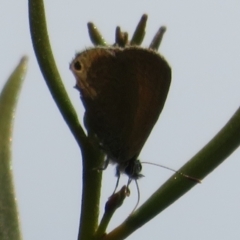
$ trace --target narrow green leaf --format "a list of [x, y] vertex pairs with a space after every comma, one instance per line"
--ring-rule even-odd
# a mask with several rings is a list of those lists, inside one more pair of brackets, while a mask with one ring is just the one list
[[[119, 226], [110, 233], [103, 239], [107, 240], [117, 240], [124, 239], [169, 206], [197, 184], [197, 183], [188, 179], [184, 178], [179, 174], [174, 174], [171, 178], [162, 185], [145, 203], [131, 215]], [[178, 171], [197, 178], [202, 179], [210, 173], [232, 154], [240, 145], [240, 109], [239, 107], [235, 113], [229, 121], [209, 143], [204, 147], [188, 162]]]
[[128, 43], [128, 33], [126, 32], [122, 32], [120, 27], [118, 26], [116, 27], [115, 36], [115, 42], [116, 46], [122, 47], [124, 48]]
[[27, 65], [27, 58], [23, 57], [18, 65], [9, 78], [4, 87], [1, 93], [0, 98], [0, 240], [20, 240], [21, 238], [16, 200], [13, 182], [12, 167], [11, 156], [11, 152], [12, 132], [14, 115], [19, 93], [25, 76]]
[[145, 34], [145, 30], [148, 16], [145, 14], [143, 14], [137, 26], [130, 42], [130, 45], [141, 45], [142, 42], [144, 38]]
[[166, 27], [164, 26], [162, 26], [162, 28], [161, 26], [155, 35], [149, 47], [149, 48], [157, 51], [161, 43], [163, 36], [166, 31]]
[[95, 23], [90, 22], [86, 25], [88, 26], [88, 30], [90, 39], [95, 46], [107, 46], [107, 44], [100, 32], [99, 32], [97, 28], [94, 24]]

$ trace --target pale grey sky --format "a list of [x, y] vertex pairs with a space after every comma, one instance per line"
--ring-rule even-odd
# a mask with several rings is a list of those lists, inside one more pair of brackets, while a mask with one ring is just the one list
[[[103, 0], [99, 1], [56, 0], [54, 1], [45, 1], [45, 6], [51, 43], [60, 72], [69, 95], [82, 121], [83, 111], [78, 92], [73, 88], [75, 80], [69, 69], [69, 64], [76, 52], [92, 45], [89, 39], [86, 25], [88, 21], [94, 21], [108, 42], [113, 43], [115, 27], [119, 25], [131, 35], [142, 14], [146, 12], [149, 16], [147, 31], [143, 46], [148, 46], [154, 34], [161, 25], [168, 26], [160, 51], [171, 65], [173, 74], [172, 83], [167, 101], [159, 120], [141, 153], [140, 159], [162, 164], [178, 169], [214, 136], [238, 108], [240, 101], [240, 27], [240, 2], [236, 0], [203, 1], [128, 1], [124, 0], [118, 1]], [[81, 156], [78, 148], [51, 97], [40, 72], [32, 48], [28, 24], [28, 2], [9, 0], [1, 3], [0, 12], [0, 20], [1, 38], [0, 43], [1, 72], [0, 85], [1, 87], [23, 54], [29, 55], [29, 68], [20, 98], [15, 120], [13, 144], [13, 165], [24, 240], [73, 240], [77, 239], [81, 193]], [[176, 239], [193, 240], [228, 239], [240, 239], [240, 192], [239, 188], [240, 154], [239, 149], [217, 169], [205, 179], [202, 184], [197, 186], [161, 214], [130, 236], [129, 239]], [[142, 203], [173, 173], [152, 166], [143, 166], [144, 178], [139, 181]], [[131, 185], [131, 195], [117, 212], [108, 229], [113, 229], [127, 217], [136, 203], [137, 197], [135, 186]], [[103, 192], [101, 209], [114, 188], [116, 181], [114, 168], [110, 166], [104, 173]], [[120, 186], [126, 183], [127, 177], [122, 177]]]

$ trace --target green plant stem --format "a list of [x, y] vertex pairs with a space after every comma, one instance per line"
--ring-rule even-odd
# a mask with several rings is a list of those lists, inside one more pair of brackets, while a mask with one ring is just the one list
[[[175, 174], [157, 190], [140, 208], [131, 215], [119, 226], [110, 233], [105, 236], [104, 240], [117, 240], [124, 239], [136, 230], [142, 226], [178, 199], [193, 187], [197, 183], [184, 178], [179, 175], [180, 174]], [[211, 172], [239, 147], [240, 143], [240, 107], [230, 120], [214, 138], [187, 163], [178, 171], [202, 179]]]
[[9, 239], [14, 240], [20, 240], [21, 238], [18, 213], [14, 188], [13, 181], [12, 169], [11, 154], [12, 132], [14, 115], [17, 102], [18, 98], [22, 85], [26, 73], [27, 63], [27, 58], [23, 57], [18, 65], [6, 83], [1, 93], [0, 98], [0, 240], [7, 240]]
[[104, 214], [101, 220], [98, 228], [95, 235], [95, 239], [100, 239], [106, 234], [106, 230], [109, 223], [114, 213], [123, 203], [125, 199], [129, 194], [129, 190], [127, 186], [123, 186], [119, 191], [115, 193], [111, 196], [109, 198], [105, 205], [105, 209]]
[[102, 171], [96, 171], [98, 167], [102, 166], [103, 160], [103, 155], [100, 153], [98, 148], [94, 148], [90, 146], [91, 147], [86, 147], [82, 148], [82, 158], [86, 160], [83, 163], [83, 183], [82, 198], [81, 211], [80, 222], [79, 227], [78, 240], [87, 240], [94, 239], [94, 234], [97, 229], [98, 225], [99, 209], [99, 202], [101, 191], [101, 187]]
[[79, 125], [78, 117], [71, 103], [62, 81], [55, 62], [52, 52], [48, 36], [43, 1], [41, 0], [29, 0], [29, 16], [30, 30], [33, 46], [38, 63], [44, 78], [52, 96], [63, 117], [77, 141], [80, 146], [86, 144], [86, 136], [80, 124]]
[[93, 235], [97, 227], [98, 222], [101, 179], [102, 174], [92, 170], [94, 167], [99, 167], [99, 162], [101, 162], [103, 157], [95, 147], [91, 140], [85, 134], [80, 124], [79, 123], [77, 115], [70, 101], [58, 72], [54, 59], [49, 41], [45, 17], [43, 0], [29, 0], [29, 17], [30, 29], [33, 46], [37, 60], [45, 80], [53, 98], [63, 117], [82, 151], [83, 171], [83, 187], [81, 211], [81, 216], [79, 228], [79, 234], [78, 239], [90, 239]]

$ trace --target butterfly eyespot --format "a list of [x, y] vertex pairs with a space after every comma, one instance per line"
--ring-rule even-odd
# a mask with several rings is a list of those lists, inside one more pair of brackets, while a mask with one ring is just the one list
[[80, 62], [78, 61], [77, 60], [74, 64], [74, 69], [77, 71], [81, 71], [82, 70], [82, 66]]

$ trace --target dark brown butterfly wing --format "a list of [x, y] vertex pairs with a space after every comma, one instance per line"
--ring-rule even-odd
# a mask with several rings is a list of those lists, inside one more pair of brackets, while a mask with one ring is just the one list
[[87, 127], [96, 134], [99, 140], [106, 152], [113, 161], [119, 163], [127, 161], [138, 156], [153, 127], [157, 120], [165, 102], [171, 81], [171, 70], [166, 61], [157, 53], [151, 50], [135, 47], [128, 47], [126, 48], [94, 48], [85, 51], [76, 56], [71, 65], [71, 68], [77, 80], [77, 86], [81, 93], [81, 98], [85, 108], [85, 118]]
[[134, 49], [129, 49], [124, 53], [129, 56], [130, 62], [133, 63], [130, 67], [132, 71], [132, 75], [136, 75], [135, 76], [137, 83], [137, 103], [129, 137], [126, 143], [128, 147], [131, 146], [128, 152], [130, 158], [131, 157], [140, 152], [157, 120], [163, 108], [167, 96], [171, 81], [171, 70], [167, 63], [160, 55], [153, 51], [142, 49], [141, 50], [132, 48]]

